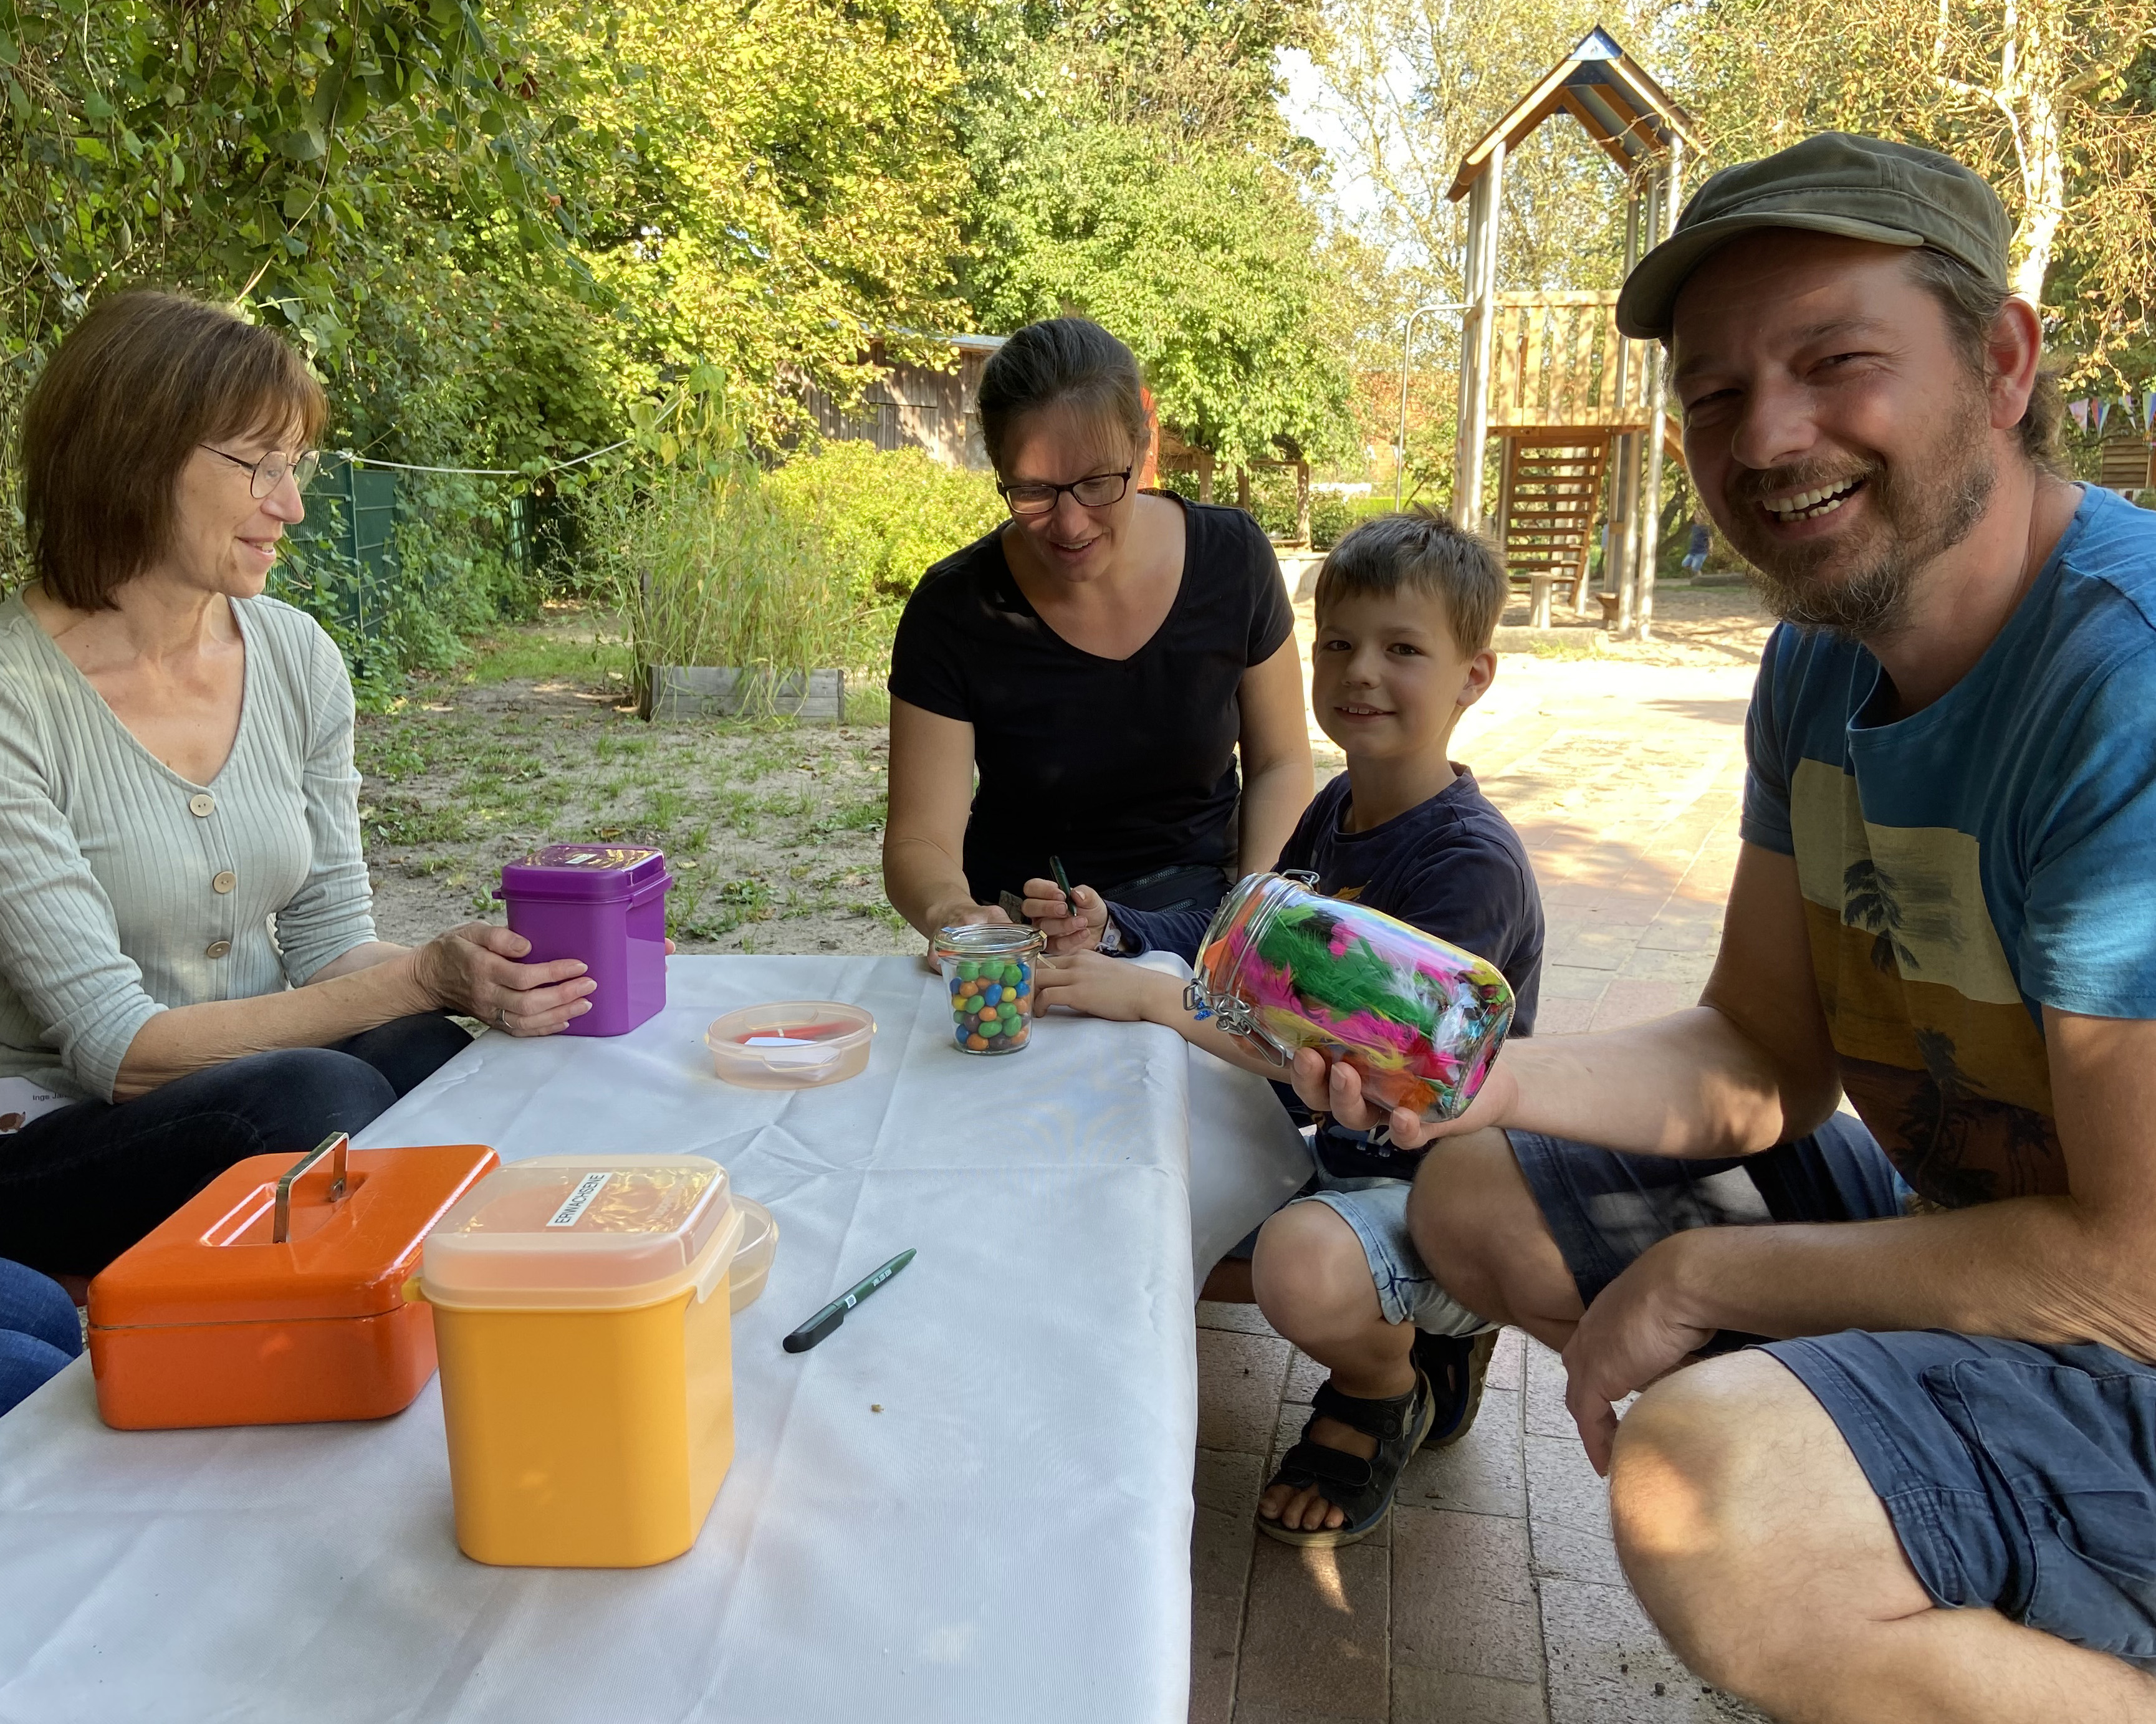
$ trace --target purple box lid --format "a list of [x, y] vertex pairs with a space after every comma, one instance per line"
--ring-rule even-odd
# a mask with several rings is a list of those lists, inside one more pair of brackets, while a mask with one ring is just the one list
[[664, 852], [653, 848], [595, 843], [554, 844], [503, 867], [502, 891], [505, 895], [598, 901], [623, 899], [667, 880]]

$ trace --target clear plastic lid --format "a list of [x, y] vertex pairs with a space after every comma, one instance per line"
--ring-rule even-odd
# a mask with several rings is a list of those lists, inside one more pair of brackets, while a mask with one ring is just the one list
[[726, 1172], [709, 1158], [692, 1156], [548, 1156], [510, 1163], [487, 1175], [426, 1237], [421, 1276], [427, 1297], [454, 1305], [625, 1307], [664, 1298], [703, 1275], [706, 1248], [740, 1237]]

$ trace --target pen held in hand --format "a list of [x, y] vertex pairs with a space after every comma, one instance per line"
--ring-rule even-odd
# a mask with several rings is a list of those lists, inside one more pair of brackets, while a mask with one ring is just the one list
[[847, 1314], [862, 1301], [872, 1295], [913, 1260], [916, 1249], [909, 1247], [821, 1310], [783, 1338], [782, 1345], [788, 1352], [803, 1352], [818, 1345], [842, 1324]]

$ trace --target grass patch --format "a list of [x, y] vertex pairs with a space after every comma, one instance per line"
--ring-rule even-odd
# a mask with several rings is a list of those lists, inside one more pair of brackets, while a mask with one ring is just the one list
[[878, 896], [877, 834], [886, 816], [884, 733], [762, 717], [649, 728], [612, 701], [589, 699], [607, 645], [596, 651], [583, 618], [557, 617], [531, 629], [500, 629], [444, 680], [413, 687], [392, 711], [362, 716], [356, 733], [367, 859], [377, 874], [377, 912], [390, 915], [391, 937], [425, 936], [475, 914], [499, 919], [490, 895], [503, 864], [545, 844], [589, 840], [651, 844], [666, 851], [677, 881], [669, 897], [669, 931], [688, 951], [892, 951], [911, 943]]
[[880, 679], [864, 676], [858, 680], [849, 675], [845, 694], [844, 716], [847, 725], [886, 726], [890, 722], [891, 699], [888, 690]]
[[369, 844], [404, 847], [460, 841], [470, 836], [470, 826], [463, 810], [448, 804], [429, 806], [408, 796], [383, 797], [377, 803], [362, 806], [359, 811], [363, 839]]
[[506, 682], [567, 683], [587, 687], [611, 684], [626, 690], [634, 664], [629, 642], [620, 639], [571, 639], [541, 627], [504, 632], [479, 642], [476, 654], [459, 680], [475, 686], [495, 686]]
[[1572, 629], [1552, 634], [1546, 638], [1538, 638], [1529, 643], [1528, 650], [1537, 658], [1557, 660], [1578, 660], [1599, 656], [1599, 642], [1601, 637], [1599, 630]]
[[840, 832], [870, 832], [882, 828], [887, 812], [887, 798], [882, 794], [875, 794], [828, 808], [809, 825], [810, 834], [821, 837]]
[[770, 885], [762, 880], [752, 877], [726, 882], [715, 890], [677, 890], [669, 903], [669, 932], [675, 939], [712, 940], [722, 937], [746, 924], [772, 920], [778, 912], [773, 905]]

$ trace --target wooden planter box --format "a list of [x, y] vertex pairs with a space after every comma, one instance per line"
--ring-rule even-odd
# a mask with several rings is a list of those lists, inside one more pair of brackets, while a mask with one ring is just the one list
[[642, 666], [641, 716], [651, 721], [724, 717], [793, 716], [804, 722], [844, 723], [844, 683], [842, 670], [823, 670], [778, 675], [764, 670], [720, 667]]

